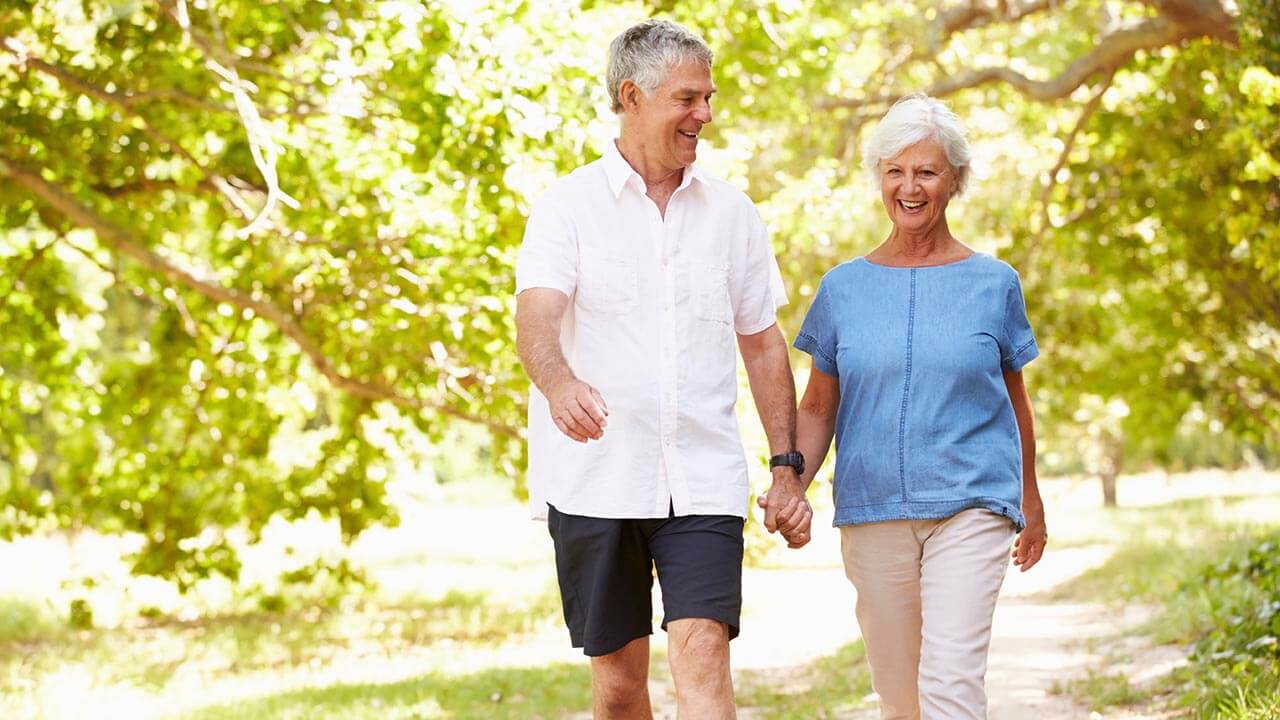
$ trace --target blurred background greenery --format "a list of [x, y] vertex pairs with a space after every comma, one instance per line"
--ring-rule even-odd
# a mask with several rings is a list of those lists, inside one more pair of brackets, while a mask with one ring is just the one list
[[[824, 271], [877, 245], [888, 229], [877, 194], [857, 168], [865, 130], [900, 95], [921, 90], [946, 99], [968, 124], [977, 155], [974, 186], [949, 212], [959, 238], [1019, 268], [1043, 355], [1028, 373], [1040, 424], [1042, 473], [1088, 476], [1112, 506], [1122, 471], [1276, 467], [1280, 459], [1280, 9], [1276, 0], [931, 0], [908, 3], [854, 0], [702, 0], [698, 2], [436, 0], [6, 0], [0, 14], [0, 538], [55, 532], [121, 537], [131, 571], [185, 589], [219, 577], [267, 597], [291, 587], [360, 583], [340, 548], [317, 566], [300, 562], [270, 588], [243, 579], [244, 555], [276, 521], [335, 522], [340, 546], [376, 526], [399, 522], [394, 485], [492, 487], [521, 494], [526, 383], [513, 347], [513, 264], [529, 203], [557, 176], [596, 157], [615, 130], [602, 82], [607, 39], [645, 15], [666, 15], [701, 32], [716, 52], [717, 105], [701, 162], [748, 192], [768, 223], [791, 298], [780, 322], [793, 333]], [[92, 607], [69, 615], [91, 624]]]

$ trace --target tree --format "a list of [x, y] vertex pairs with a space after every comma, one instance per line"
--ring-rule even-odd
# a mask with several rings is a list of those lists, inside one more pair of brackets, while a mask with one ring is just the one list
[[[318, 513], [338, 519], [347, 538], [376, 521], [394, 521], [383, 490], [395, 440], [377, 441], [378, 428], [438, 437], [452, 421], [477, 422], [492, 430], [497, 458], [514, 468], [522, 449], [523, 384], [511, 343], [511, 265], [523, 224], [523, 183], [576, 165], [591, 109], [575, 92], [589, 81], [574, 55], [582, 36], [558, 32], [549, 8], [523, 8], [503, 18], [503, 43], [488, 35], [496, 7], [459, 19], [434, 4], [364, 2], [28, 3], [0, 12], [0, 223], [4, 231], [0, 318], [9, 332], [0, 354], [0, 528], [6, 536], [46, 523], [140, 533], [147, 539], [136, 569], [190, 582], [213, 570], [234, 576], [237, 564], [225, 530], [243, 526], [253, 539], [270, 517]], [[528, 43], [527, 24], [560, 54]]]
[[1195, 411], [1244, 435], [1275, 438], [1276, 248], [1274, 231], [1276, 159], [1274, 1], [1249, 0], [1234, 14], [1212, 0], [1129, 2], [881, 2], [519, 3], [315, 2], [27, 0], [0, 11], [0, 319], [0, 529], [6, 536], [52, 525], [136, 532], [146, 539], [135, 568], [188, 584], [212, 571], [235, 576], [234, 530], [254, 539], [269, 519], [318, 513], [337, 519], [349, 539], [374, 522], [395, 522], [384, 486], [416, 435], [439, 439], [454, 422], [488, 428], [499, 463], [518, 478], [526, 384], [512, 347], [512, 269], [529, 201], [556, 176], [588, 160], [612, 126], [601, 80], [605, 39], [647, 13], [668, 13], [704, 32], [715, 48], [721, 93], [711, 137], [720, 169], [750, 190], [771, 225], [794, 296], [784, 323], [793, 330], [824, 270], [884, 236], [882, 213], [855, 170], [860, 134], [897, 96], [920, 88], [949, 99], [974, 127], [974, 140], [990, 161], [973, 197], [959, 207], [958, 229], [1021, 268], [1046, 357], [1035, 374], [1051, 440], [1069, 441], [1080, 424], [1156, 454]]
[[1101, 479], [1107, 504], [1115, 503], [1115, 481], [1127, 454], [1166, 459], [1175, 435], [1189, 418], [1225, 426], [1242, 437], [1274, 443], [1280, 434], [1277, 332], [1280, 327], [1275, 226], [1277, 147], [1275, 106], [1277, 14], [1274, 2], [1243, 3], [1237, 16], [1215, 1], [1127, 3], [974, 2], [888, 7], [875, 3], [822, 3], [802, 12], [780, 5], [749, 11], [734, 3], [688, 11], [690, 21], [714, 25], [727, 46], [728, 77], [743, 82], [735, 94], [753, 99], [744, 134], [757, 141], [742, 153], [757, 158], [748, 174], [754, 190], [775, 206], [772, 219], [786, 237], [787, 277], [799, 278], [801, 299], [807, 299], [823, 270], [885, 236], [872, 193], [853, 177], [862, 130], [905, 92], [920, 90], [945, 98], [968, 120], [988, 167], [975, 197], [961, 205], [961, 235], [998, 250], [1020, 270], [1045, 357], [1033, 370], [1042, 414], [1058, 447], [1069, 443]]

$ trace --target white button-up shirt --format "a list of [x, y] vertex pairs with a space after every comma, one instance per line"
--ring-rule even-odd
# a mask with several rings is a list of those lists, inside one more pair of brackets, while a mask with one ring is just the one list
[[763, 222], [747, 195], [696, 167], [687, 168], [667, 207], [665, 219], [646, 194], [643, 180], [610, 142], [603, 157], [558, 180], [533, 206], [516, 265], [516, 292], [539, 286], [559, 290], [571, 299], [561, 324], [563, 354], [576, 375], [602, 393], [609, 412], [602, 439], [581, 444], [562, 434], [553, 422], [545, 397], [531, 385], [529, 408], [529, 493], [532, 516], [545, 519], [548, 503], [567, 514], [607, 518], [656, 518], [700, 514], [747, 516], [748, 472], [735, 412], [737, 390], [735, 333], [755, 334], [774, 325], [776, 308], [788, 301]]

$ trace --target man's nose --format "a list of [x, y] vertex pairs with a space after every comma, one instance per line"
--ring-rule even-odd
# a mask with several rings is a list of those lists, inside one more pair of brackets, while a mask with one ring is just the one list
[[713, 116], [710, 103], [702, 101], [696, 109], [693, 117], [703, 124], [708, 124], [712, 122]]

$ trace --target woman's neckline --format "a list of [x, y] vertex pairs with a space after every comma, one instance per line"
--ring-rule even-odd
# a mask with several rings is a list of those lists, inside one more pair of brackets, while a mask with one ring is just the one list
[[946, 263], [928, 265], [902, 266], [886, 265], [868, 260], [865, 256], [861, 256], [855, 259], [873, 267], [894, 270], [910, 270], [921, 269], [944, 268], [960, 265], [965, 263], [982, 254], [975, 251], [966, 257]]

